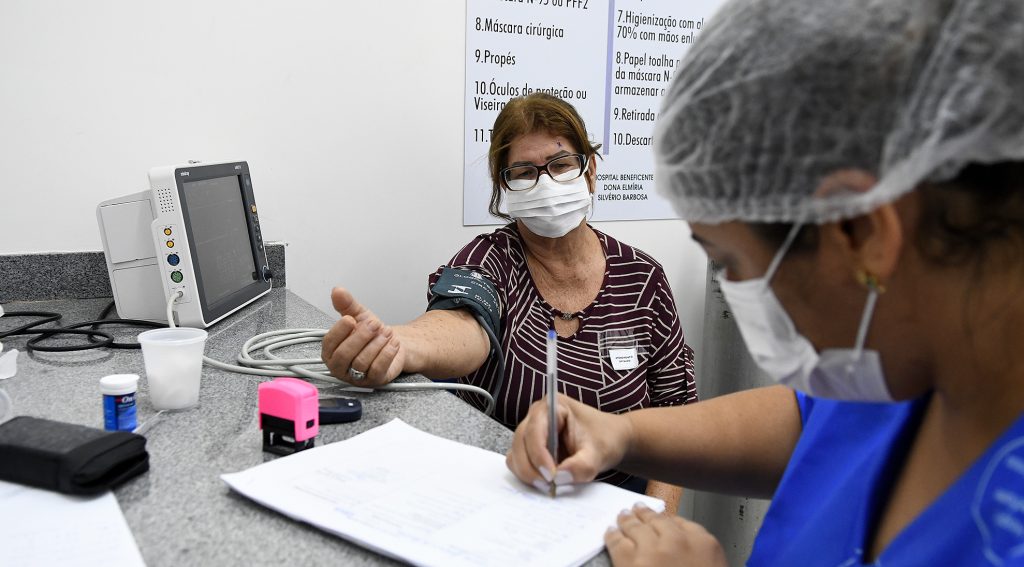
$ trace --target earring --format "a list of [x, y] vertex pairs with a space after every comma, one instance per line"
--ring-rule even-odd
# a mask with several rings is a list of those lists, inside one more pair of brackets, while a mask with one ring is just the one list
[[863, 269], [859, 269], [856, 274], [857, 281], [862, 285], [869, 289], [877, 291], [880, 294], [886, 291], [885, 286], [879, 282], [878, 277], [870, 273]]

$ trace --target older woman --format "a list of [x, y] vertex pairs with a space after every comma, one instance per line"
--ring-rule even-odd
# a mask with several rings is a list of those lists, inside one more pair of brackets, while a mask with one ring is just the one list
[[[1024, 183], [1024, 4], [1018, 0], [911, 0], [864, 2], [836, 0], [736, 0], [727, 3], [683, 62], [665, 101], [656, 131], [659, 185], [691, 224], [693, 237], [723, 271], [718, 278], [748, 348], [760, 367], [783, 385], [746, 391], [687, 407], [644, 410], [620, 416], [603, 415], [563, 397], [558, 420], [570, 455], [556, 465], [561, 477], [585, 482], [610, 466], [692, 487], [773, 498], [749, 560], [749, 565], [1024, 565]], [[622, 515], [605, 540], [616, 565], [723, 565], [723, 550], [708, 533], [693, 523], [639, 509]], [[508, 465], [521, 479], [531, 483], [557, 464], [545, 450], [546, 412], [535, 406], [517, 430]]]
[[[489, 163], [493, 183], [490, 212], [515, 221], [474, 239], [430, 277], [429, 311], [407, 325], [385, 326], [343, 289], [335, 288], [331, 298], [342, 317], [323, 340], [323, 358], [333, 375], [357, 385], [378, 386], [389, 382], [402, 372], [418, 372], [432, 378], [457, 377], [460, 382], [476, 385], [496, 394], [495, 419], [513, 429], [526, 414], [531, 403], [544, 396], [545, 344], [549, 328], [557, 331], [559, 392], [604, 412], [620, 413], [649, 406], [671, 406], [696, 401], [692, 350], [685, 344], [672, 293], [662, 267], [649, 256], [591, 227], [585, 220], [592, 206], [598, 148], [588, 141], [585, 125], [571, 104], [543, 93], [511, 100], [500, 113], [493, 127]], [[677, 510], [680, 488], [650, 481], [644, 492], [665, 499], [669, 511]], [[646, 481], [611, 471], [600, 478], [641, 491]], [[480, 395], [460, 393], [468, 402], [483, 409], [485, 403]], [[497, 209], [503, 196], [510, 218]]]

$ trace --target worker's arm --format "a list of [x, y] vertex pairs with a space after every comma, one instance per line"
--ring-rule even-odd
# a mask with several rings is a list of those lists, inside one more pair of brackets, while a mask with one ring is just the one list
[[782, 476], [802, 429], [799, 408], [793, 391], [780, 385], [744, 391], [676, 408], [657, 408], [623, 415], [630, 421], [630, 439], [621, 467], [627, 471], [697, 489], [760, 497], [771, 497]]
[[[562, 444], [568, 455], [557, 467], [558, 471], [567, 471], [575, 483], [593, 480], [599, 472], [615, 468], [645, 477], [691, 488], [759, 497], [770, 497], [778, 484], [802, 429], [799, 409], [793, 392], [781, 385], [744, 391], [685, 406], [643, 409], [619, 415], [603, 413], [564, 396], [559, 396], [558, 425]], [[539, 468], [544, 467], [549, 476], [556, 466], [546, 447], [548, 418], [545, 404], [535, 403], [517, 429], [507, 459], [508, 466], [517, 477], [529, 484], [545, 479]]]

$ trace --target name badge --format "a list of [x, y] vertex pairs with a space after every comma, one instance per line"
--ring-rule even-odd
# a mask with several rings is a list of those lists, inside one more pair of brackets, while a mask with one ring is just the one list
[[615, 370], [629, 370], [638, 367], [637, 348], [630, 348], [614, 349], [608, 349], [610, 361]]

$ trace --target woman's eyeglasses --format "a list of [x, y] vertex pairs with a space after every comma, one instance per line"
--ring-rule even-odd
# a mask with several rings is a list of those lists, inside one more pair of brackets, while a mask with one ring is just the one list
[[542, 166], [538, 166], [531, 164], [515, 165], [501, 170], [500, 175], [507, 189], [514, 191], [524, 191], [532, 189], [537, 185], [541, 172], [546, 172], [552, 180], [561, 183], [569, 182], [580, 177], [586, 168], [587, 160], [583, 154], [569, 154], [552, 159]]

